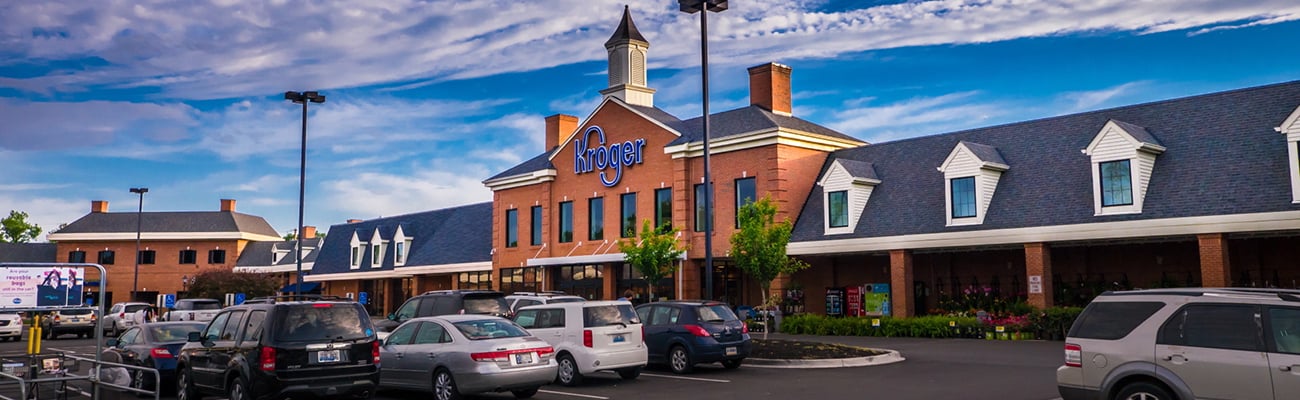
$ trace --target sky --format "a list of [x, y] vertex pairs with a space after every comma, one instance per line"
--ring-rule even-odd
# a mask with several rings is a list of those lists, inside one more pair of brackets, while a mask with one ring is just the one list
[[[0, 213], [23, 211], [48, 234], [88, 213], [91, 200], [108, 200], [111, 212], [135, 212], [139, 198], [127, 189], [146, 186], [145, 211], [217, 211], [220, 199], [237, 199], [239, 212], [262, 216], [283, 234], [297, 227], [302, 108], [283, 99], [284, 91], [319, 90], [328, 100], [309, 106], [305, 222], [324, 231], [351, 218], [370, 219], [492, 200], [483, 180], [543, 152], [544, 116], [562, 113], [586, 118], [602, 99], [598, 91], [607, 87], [605, 42], [616, 28], [625, 4], [650, 45], [647, 63], [656, 106], [684, 120], [701, 115], [700, 15], [680, 13], [674, 0], [481, 0], [263, 1], [47, 0], [0, 2]], [[1300, 53], [1293, 49], [1300, 32], [1300, 3], [1293, 0], [932, 0], [926, 1], [732, 0], [728, 11], [708, 15], [710, 108], [714, 113], [748, 106], [748, 67], [774, 61], [792, 67], [794, 115], [873, 143], [1300, 79]]]

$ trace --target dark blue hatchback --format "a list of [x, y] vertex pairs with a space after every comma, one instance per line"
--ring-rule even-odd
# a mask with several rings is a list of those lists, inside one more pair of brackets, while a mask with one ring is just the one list
[[689, 373], [695, 364], [719, 362], [727, 369], [738, 368], [751, 351], [751, 339], [747, 328], [726, 303], [700, 300], [683, 300], [642, 304], [635, 309], [643, 323], [645, 341], [648, 351], [649, 363], [667, 364], [676, 373]]

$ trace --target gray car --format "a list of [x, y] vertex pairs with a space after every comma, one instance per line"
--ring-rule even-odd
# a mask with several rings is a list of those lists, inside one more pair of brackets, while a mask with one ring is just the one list
[[437, 400], [459, 399], [464, 394], [511, 391], [517, 399], [533, 397], [540, 387], [551, 382], [556, 375], [557, 365], [553, 359], [554, 349], [544, 341], [535, 337], [512, 321], [500, 317], [480, 315], [446, 315], [411, 319], [399, 326], [387, 337], [380, 349], [381, 365], [380, 387], [388, 389], [413, 389], [433, 392]]

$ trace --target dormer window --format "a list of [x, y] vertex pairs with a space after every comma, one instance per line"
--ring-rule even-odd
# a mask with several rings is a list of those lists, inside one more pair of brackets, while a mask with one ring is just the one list
[[848, 226], [849, 215], [847, 206], [848, 190], [842, 190], [840, 191], [830, 192], [827, 196], [829, 227], [834, 228], [843, 228]]
[[372, 266], [377, 266], [381, 265], [382, 258], [382, 244], [378, 243], [373, 243], [371, 246], [372, 252], [371, 256]]
[[401, 266], [405, 264], [407, 260], [409, 250], [411, 245], [412, 239], [405, 236], [405, 232], [401, 226], [399, 226], [396, 231], [393, 238], [394, 248], [394, 266]]
[[881, 182], [876, 175], [873, 165], [868, 162], [846, 159], [838, 159], [833, 162], [823, 177], [817, 184], [822, 186], [824, 206], [823, 212], [824, 230], [826, 235], [853, 233], [875, 186]]
[[363, 254], [363, 250], [362, 243], [354, 231], [350, 241], [351, 253], [350, 269], [360, 269], [361, 261]]
[[976, 206], [975, 177], [965, 177], [950, 179], [951, 201], [952, 218], [972, 218], [977, 216]]
[[1146, 128], [1117, 120], [1109, 120], [1082, 153], [1091, 157], [1095, 216], [1142, 213], [1143, 201], [1154, 169], [1156, 157], [1166, 150]]
[[947, 226], [979, 225], [983, 223], [1001, 176], [1009, 167], [996, 147], [965, 141], [958, 143], [938, 170], [943, 173], [947, 184], [945, 189]]
[[1292, 203], [1300, 204], [1300, 106], [1279, 126], [1275, 130], [1286, 135], [1286, 139], [1289, 173], [1292, 191]]

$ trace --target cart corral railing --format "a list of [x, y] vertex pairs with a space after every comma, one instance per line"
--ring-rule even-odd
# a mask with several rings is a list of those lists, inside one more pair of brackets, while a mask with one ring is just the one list
[[[28, 365], [35, 365], [23, 371], [0, 372], [0, 400], [66, 399], [73, 394], [98, 399], [116, 396], [105, 396], [110, 391], [148, 396], [156, 400], [160, 400], [161, 376], [155, 368], [102, 361], [94, 358], [63, 354], [28, 355]], [[120, 374], [130, 381], [126, 384], [117, 384], [110, 381], [115, 374]], [[145, 375], [152, 375], [153, 388], [143, 387]], [[88, 365], [85, 375], [78, 374], [84, 365]], [[18, 387], [17, 396], [11, 396], [14, 386]]]

